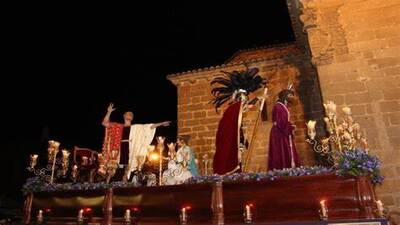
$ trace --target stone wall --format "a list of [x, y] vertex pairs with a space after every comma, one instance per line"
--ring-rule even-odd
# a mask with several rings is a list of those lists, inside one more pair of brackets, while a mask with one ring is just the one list
[[384, 185], [377, 189], [379, 198], [394, 212], [400, 210], [400, 0], [299, 0], [288, 0], [294, 27], [299, 37], [304, 40], [302, 36], [306, 33], [312, 62], [316, 66], [321, 86], [323, 101], [332, 100], [340, 106], [351, 106], [355, 118], [367, 132], [367, 136], [372, 153], [377, 155], [382, 160], [382, 171], [386, 179]]

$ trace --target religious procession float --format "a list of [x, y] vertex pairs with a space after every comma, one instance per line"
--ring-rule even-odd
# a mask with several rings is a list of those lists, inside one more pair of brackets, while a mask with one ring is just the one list
[[[49, 141], [47, 159], [44, 167], [40, 166], [38, 155], [31, 155], [28, 169], [33, 175], [23, 187], [23, 192], [26, 197], [24, 208], [24, 224], [208, 224], [308, 224], [362, 224], [369, 225], [388, 224], [385, 207], [375, 194], [375, 186], [384, 182], [379, 170], [380, 164], [379, 159], [368, 152], [367, 140], [361, 131], [360, 125], [353, 120], [350, 107], [342, 108], [344, 117], [339, 119], [335, 104], [331, 101], [325, 104], [325, 120], [326, 134], [317, 135], [315, 120], [307, 123], [308, 132], [307, 141], [313, 150], [326, 160], [324, 166], [303, 167], [298, 162], [292, 140], [293, 133], [287, 104], [294, 93], [290, 85], [280, 93], [278, 103], [274, 106], [272, 118], [273, 124], [271, 135], [268, 172], [242, 172], [246, 166], [246, 160], [241, 160], [241, 154], [251, 148], [251, 142], [246, 142], [241, 136], [241, 113], [251, 106], [256, 105], [262, 108], [267, 94], [266, 80], [257, 75], [257, 68], [240, 71], [233, 71], [215, 79], [210, 83], [217, 86], [211, 91], [215, 98], [213, 102], [217, 108], [226, 102], [231, 101], [220, 121], [216, 136], [215, 151], [212, 174], [196, 172], [196, 166], [203, 163], [206, 168], [212, 165], [207, 158], [200, 162], [194, 159], [192, 150], [188, 146], [188, 138], [184, 136], [178, 137], [177, 146], [173, 143], [166, 145], [164, 137], [156, 137], [157, 142], [155, 146], [149, 145], [154, 137], [153, 125], [141, 128], [130, 126], [130, 135], [124, 134], [124, 126], [111, 127], [109, 120], [105, 118], [106, 129], [105, 142], [102, 153], [94, 152], [89, 149], [75, 148], [72, 153], [65, 149], [60, 150], [60, 143], [56, 141]], [[122, 161], [124, 137], [128, 137], [128, 160], [124, 168]], [[264, 95], [254, 100], [249, 99], [248, 94], [264, 86]], [[109, 105], [108, 116], [113, 110], [113, 106]], [[121, 180], [118, 174], [122, 167]], [[144, 139], [141, 134], [148, 134]], [[288, 152], [282, 156], [280, 152]]]

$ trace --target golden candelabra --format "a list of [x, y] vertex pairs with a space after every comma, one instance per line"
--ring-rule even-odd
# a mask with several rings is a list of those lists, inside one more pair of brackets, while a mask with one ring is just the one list
[[342, 123], [338, 124], [337, 112], [336, 110], [337, 106], [334, 102], [328, 101], [324, 106], [326, 114], [324, 118], [325, 125], [328, 133], [328, 137], [323, 137], [316, 141], [316, 131], [315, 129], [316, 121], [312, 120], [307, 122], [308, 133], [308, 137], [306, 140], [312, 147], [314, 151], [326, 157], [329, 163], [336, 164], [338, 160], [345, 151], [353, 150], [358, 146], [368, 151], [368, 146], [366, 138], [365, 129], [363, 136], [361, 133], [360, 125], [353, 120], [351, 110], [349, 107], [342, 107], [343, 115]]
[[203, 175], [208, 175], [209, 162], [210, 164], [211, 160], [209, 158], [207, 153], [206, 153], [202, 156], [202, 160], [204, 169], [203, 171], [204, 171]]
[[109, 152], [111, 153], [105, 155], [100, 153], [96, 155], [98, 155], [98, 160], [99, 164], [98, 173], [101, 175], [106, 177], [106, 182], [109, 183], [111, 179], [115, 174], [118, 167], [118, 152], [117, 150], [113, 150]]
[[38, 158], [37, 154], [30, 155], [30, 165], [31, 166], [27, 167], [28, 171], [33, 172], [35, 175], [45, 179], [50, 183], [54, 183], [54, 178], [57, 177], [66, 176], [68, 171], [69, 163], [69, 158], [70, 152], [64, 148], [62, 151], [62, 158], [57, 158], [57, 154], [59, 153], [59, 149], [60, 143], [51, 139], [48, 143], [48, 163], [46, 167], [40, 169], [36, 168]]

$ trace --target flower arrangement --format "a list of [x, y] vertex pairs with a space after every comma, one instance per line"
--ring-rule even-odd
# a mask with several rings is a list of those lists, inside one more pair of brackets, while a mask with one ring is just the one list
[[343, 153], [336, 166], [336, 170], [337, 174], [343, 176], [347, 175], [356, 176], [370, 176], [371, 180], [373, 184], [383, 184], [384, 177], [380, 173], [380, 163], [379, 159], [375, 156], [370, 155], [367, 151], [358, 148], [351, 151], [346, 151]]

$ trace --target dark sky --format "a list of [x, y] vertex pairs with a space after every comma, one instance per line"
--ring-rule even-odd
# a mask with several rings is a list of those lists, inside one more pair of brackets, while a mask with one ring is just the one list
[[49, 138], [57, 140], [70, 149], [75, 145], [100, 150], [104, 131], [101, 122], [109, 102], [114, 102], [117, 109], [112, 116], [112, 120], [119, 121], [124, 110], [134, 111], [136, 123], [158, 122], [165, 120], [175, 121], [171, 127], [159, 129], [158, 133], [173, 139], [176, 135], [176, 88], [165, 78], [167, 74], [221, 64], [238, 50], [277, 43], [292, 41], [293, 36], [286, 6], [284, 0], [250, 2], [207, 4], [200, 1], [193, 3], [152, 2], [144, 5], [124, 6], [95, 5], [87, 6], [42, 6], [34, 5], [15, 6], [5, 9], [7, 13], [5, 25], [2, 29], [2, 42], [3, 66], [1, 87], [3, 132], [1, 140], [1, 178], [8, 183], [2, 185], [2, 193], [13, 198], [20, 196], [19, 190], [27, 175], [24, 169], [27, 165], [29, 153], [47, 154], [45, 141]]

